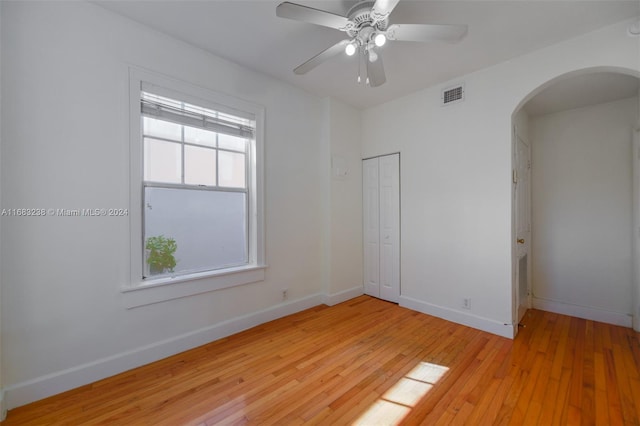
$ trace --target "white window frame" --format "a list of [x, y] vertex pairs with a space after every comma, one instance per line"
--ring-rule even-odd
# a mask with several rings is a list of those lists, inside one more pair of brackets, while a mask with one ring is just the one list
[[[129, 82], [130, 210], [129, 230], [130, 238], [130, 250], [129, 254], [130, 282], [122, 288], [125, 307], [131, 308], [254, 282], [263, 281], [265, 273], [263, 176], [264, 140], [264, 107], [179, 80], [131, 67], [129, 71]], [[255, 137], [249, 144], [247, 154], [249, 159], [248, 178], [249, 197], [248, 218], [248, 264], [235, 267], [181, 275], [143, 278], [143, 231], [142, 227], [143, 203], [143, 160], [142, 115], [140, 105], [142, 86], [153, 87], [153, 93], [226, 113], [254, 119], [256, 124]]]

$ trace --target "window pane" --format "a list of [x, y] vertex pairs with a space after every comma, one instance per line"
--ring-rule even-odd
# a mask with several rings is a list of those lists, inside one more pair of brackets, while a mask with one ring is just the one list
[[167, 142], [149, 138], [144, 138], [144, 179], [148, 181], [172, 183], [181, 183], [181, 145], [177, 143]]
[[185, 142], [214, 147], [216, 146], [216, 133], [209, 131], [192, 127], [184, 126], [184, 132]]
[[184, 176], [186, 184], [215, 186], [216, 168], [216, 151], [211, 149], [185, 145], [185, 172]]
[[146, 136], [151, 136], [181, 141], [182, 137], [181, 132], [181, 125], [180, 125], [166, 121], [154, 119], [149, 117], [143, 117], [143, 134]]
[[[173, 239], [177, 247], [172, 255], [175, 262], [173, 273], [190, 272], [219, 269], [225, 267], [242, 265], [248, 263], [247, 244], [247, 205], [245, 193], [223, 192], [203, 190], [175, 189], [146, 187], [144, 207], [145, 247], [150, 237], [162, 236], [166, 239]], [[169, 273], [168, 269], [163, 271], [157, 263], [152, 271], [148, 261], [152, 253], [147, 248], [145, 255], [145, 276]], [[152, 256], [158, 259], [164, 258], [156, 253]]]
[[220, 148], [233, 150], [238, 151], [246, 152], [246, 139], [238, 137], [228, 135], [224, 134], [219, 134], [218, 145]]
[[245, 154], [222, 151], [218, 151], [219, 159], [219, 168], [218, 185], [222, 187], [243, 188], [246, 186], [245, 177]]

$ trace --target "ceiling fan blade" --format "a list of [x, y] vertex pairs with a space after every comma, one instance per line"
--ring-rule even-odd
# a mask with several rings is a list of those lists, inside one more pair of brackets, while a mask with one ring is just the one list
[[368, 81], [370, 87], [378, 87], [386, 82], [386, 77], [385, 73], [382, 59], [380, 54], [377, 54], [377, 60], [373, 62], [370, 61], [369, 56], [369, 51], [365, 51], [365, 58], [367, 74]]
[[325, 11], [289, 2], [283, 2], [276, 7], [276, 16], [301, 21], [318, 25], [342, 30], [347, 25], [348, 19], [345, 17]]
[[376, 1], [372, 8], [373, 15], [380, 15], [384, 17], [388, 16], [393, 10], [396, 6], [400, 0], [376, 0]]
[[350, 43], [350, 40], [343, 40], [330, 47], [294, 69], [294, 73], [300, 75], [304, 74], [316, 67], [326, 60], [342, 52], [344, 52], [346, 45]]
[[468, 28], [466, 25], [447, 25], [425, 24], [395, 24], [388, 27], [386, 34], [387, 38], [391, 40], [408, 41], [422, 42], [439, 41], [454, 43], [459, 41], [467, 34]]

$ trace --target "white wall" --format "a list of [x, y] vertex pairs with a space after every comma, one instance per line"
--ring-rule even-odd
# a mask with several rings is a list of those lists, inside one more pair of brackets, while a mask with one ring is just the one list
[[325, 99], [329, 129], [330, 167], [329, 225], [328, 266], [328, 294], [341, 302], [347, 295], [354, 297], [363, 293], [362, 211], [362, 168], [361, 145], [361, 112], [334, 99]]
[[532, 215], [533, 237], [532, 253], [534, 306], [555, 310], [565, 307], [569, 313], [604, 320], [630, 326], [632, 310], [632, 167], [631, 152], [633, 128], [638, 116], [637, 97], [531, 118], [532, 160]]
[[[83, 2], [2, 2], [2, 139], [1, 186], [4, 208], [129, 208], [128, 179], [128, 64], [134, 65], [265, 106], [266, 111], [265, 164], [266, 255], [268, 265], [266, 281], [127, 310], [120, 290], [128, 281], [128, 265], [121, 254], [129, 245], [128, 218], [80, 218], [76, 217], [2, 218], [2, 325], [5, 387], [10, 408], [171, 354], [261, 322], [323, 302], [324, 238], [327, 234], [326, 199], [318, 195], [327, 191], [328, 163], [315, 161], [326, 153], [321, 134], [324, 125], [322, 100], [285, 84], [210, 55], [205, 52]], [[336, 261], [333, 269], [342, 280], [330, 289], [336, 292], [357, 284], [361, 267], [354, 253], [352, 270]], [[344, 212], [336, 210], [338, 230], [349, 228], [358, 212], [358, 202], [351, 203]], [[347, 195], [336, 188], [334, 200], [338, 205]], [[357, 186], [357, 164], [347, 185]], [[281, 288], [288, 288], [288, 302], [282, 302]], [[349, 158], [356, 155], [356, 145], [347, 152]], [[346, 139], [359, 136], [348, 129]]]
[[[402, 234], [401, 251], [402, 291], [401, 304], [419, 310], [506, 336], [513, 336], [512, 298], [513, 294], [511, 172], [511, 115], [537, 90], [560, 75], [585, 68], [622, 69], [640, 75], [638, 40], [627, 35], [628, 22], [623, 22], [535, 52], [365, 111], [363, 115], [363, 157], [398, 151], [402, 152], [401, 188]], [[444, 108], [439, 105], [440, 89], [461, 81], [466, 82], [465, 101]], [[461, 308], [463, 298], [471, 298], [471, 310]]]

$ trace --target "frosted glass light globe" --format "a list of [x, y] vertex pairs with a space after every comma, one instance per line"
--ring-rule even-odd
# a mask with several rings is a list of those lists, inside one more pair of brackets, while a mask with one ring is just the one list
[[385, 35], [381, 33], [378, 33], [374, 38], [374, 42], [377, 47], [381, 47], [385, 44], [387, 40]]
[[348, 56], [352, 56], [354, 55], [356, 51], [356, 47], [354, 43], [349, 43], [345, 48], [345, 52]]

